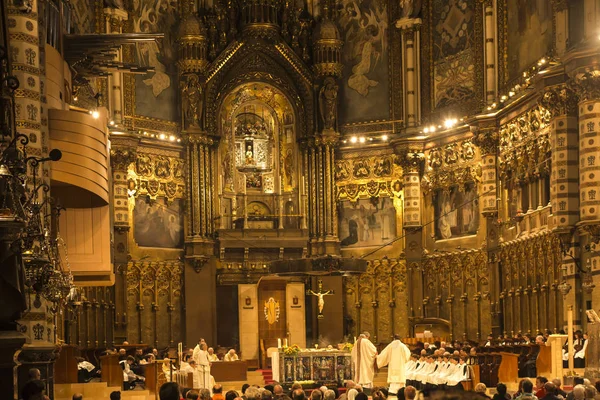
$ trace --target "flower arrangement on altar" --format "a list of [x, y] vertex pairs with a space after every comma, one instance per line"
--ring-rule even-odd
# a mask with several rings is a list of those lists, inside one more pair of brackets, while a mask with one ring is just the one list
[[343, 345], [341, 350], [349, 352], [353, 351], [352, 350], [354, 345], [351, 343], [348, 342], [344, 344]]
[[315, 384], [315, 381], [313, 380], [306, 380], [302, 381], [297, 381], [293, 383], [297, 383], [302, 385], [305, 386]]
[[301, 350], [299, 346], [295, 344], [294, 345], [287, 347], [284, 348], [284, 354], [290, 356], [295, 356], [299, 354]]

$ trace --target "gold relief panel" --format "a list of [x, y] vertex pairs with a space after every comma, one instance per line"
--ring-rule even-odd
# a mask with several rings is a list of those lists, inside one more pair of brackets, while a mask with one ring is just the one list
[[458, 186], [464, 189], [466, 184], [476, 182], [480, 182], [482, 174], [479, 151], [470, 139], [466, 141], [450, 143], [443, 146], [430, 149], [426, 153], [425, 172], [423, 176], [421, 184], [424, 192], [426, 194], [438, 189], [449, 190], [453, 186]]
[[185, 194], [185, 162], [182, 158], [175, 156], [177, 152], [160, 151], [155, 153], [138, 152], [133, 168], [128, 172], [128, 192], [129, 196], [137, 197], [141, 195], [149, 196], [152, 200], [158, 197], [164, 197], [169, 201], [183, 198]]
[[514, 178], [523, 179], [537, 175], [547, 176], [550, 168], [549, 159], [550, 147], [549, 132], [551, 112], [540, 105], [523, 113], [517, 117], [501, 125], [499, 143], [499, 167], [500, 175], [503, 179], [512, 181]]

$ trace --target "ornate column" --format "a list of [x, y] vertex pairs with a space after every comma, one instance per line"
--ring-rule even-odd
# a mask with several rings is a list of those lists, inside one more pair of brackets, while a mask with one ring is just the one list
[[205, 75], [208, 64], [207, 55], [208, 40], [206, 26], [196, 15], [194, 3], [188, 0], [181, 3], [181, 21], [178, 32], [178, 62], [181, 93], [181, 119], [182, 133], [187, 139], [186, 159], [187, 165], [186, 187], [187, 191], [185, 235], [185, 255], [186, 261], [184, 271], [186, 314], [195, 317], [186, 319], [185, 329], [187, 346], [196, 343], [201, 336], [208, 342], [216, 342], [216, 263], [214, 234], [215, 182], [213, 174], [216, 169], [216, 138], [206, 131], [204, 117]]
[[392, 143], [397, 157], [397, 163], [403, 168], [403, 180], [404, 202], [403, 225], [405, 236], [405, 248], [409, 294], [409, 317], [420, 316], [424, 315], [424, 308], [422, 303], [423, 293], [423, 279], [421, 266], [423, 243], [421, 212], [421, 193], [420, 180], [425, 156], [421, 149], [423, 144], [403, 141], [398, 143]]
[[337, 113], [339, 88], [338, 81], [342, 74], [341, 53], [343, 42], [335, 21], [337, 12], [335, 6], [324, 0], [321, 5], [322, 9], [321, 20], [315, 29], [313, 36], [314, 40], [313, 53], [315, 75], [319, 81], [318, 94], [319, 117], [318, 122], [318, 133], [310, 139], [307, 148], [306, 164], [303, 169], [308, 172], [309, 204], [309, 218], [310, 254], [314, 256], [340, 254], [340, 245], [338, 234], [337, 207], [335, 195], [335, 176], [334, 172], [335, 158], [335, 150], [339, 141]]
[[553, 221], [551, 225], [562, 231], [571, 231], [579, 220], [579, 168], [578, 152], [579, 144], [577, 114], [577, 99], [575, 93], [565, 85], [561, 85], [548, 88], [540, 100], [540, 105], [552, 113], [549, 136], [551, 149], [551, 156], [550, 199]]
[[[571, 87], [579, 98], [577, 106], [579, 118], [578, 125], [579, 137], [578, 135], [579, 147], [578, 161], [579, 169], [579, 216], [578, 229], [574, 237], [582, 242], [573, 244], [582, 253], [575, 256], [579, 259], [579, 271], [568, 271], [574, 280], [578, 275], [580, 279], [572, 283], [575, 293], [568, 296], [575, 296], [574, 300], [567, 298], [565, 302], [568, 307], [570, 300], [576, 311], [576, 325], [583, 326], [587, 320], [584, 312], [586, 308], [586, 300], [593, 300], [590, 295], [593, 290], [593, 278], [590, 264], [586, 265], [591, 254], [586, 250], [594, 239], [590, 233], [597, 229], [600, 224], [600, 86], [600, 70], [593, 68], [586, 68], [576, 71], [572, 76]], [[594, 59], [587, 59], [588, 64], [594, 63]], [[600, 13], [600, 7], [595, 11]], [[582, 322], [577, 324], [577, 318]]]
[[484, 6], [484, 29], [485, 45], [484, 49], [485, 55], [485, 71], [486, 104], [491, 104], [497, 101], [497, 72], [498, 68], [497, 61], [497, 18], [493, 0], [483, 0]]
[[335, 195], [335, 181], [333, 170], [335, 156], [334, 152], [339, 142], [339, 134], [332, 130], [326, 130], [320, 135], [311, 138], [305, 147], [307, 165], [303, 166], [308, 173], [309, 205], [308, 209], [310, 242], [309, 255], [314, 256], [339, 254], [340, 246], [338, 235], [337, 210]]
[[[477, 127], [471, 128], [474, 133], [473, 143], [481, 149], [482, 187], [480, 205], [482, 214], [486, 221], [487, 254], [488, 262], [488, 274], [490, 278], [490, 294], [488, 298], [490, 302], [491, 322], [491, 331], [496, 336], [501, 334], [500, 328], [502, 319], [502, 308], [500, 302], [500, 294], [501, 290], [500, 283], [501, 275], [499, 269], [499, 259], [498, 254], [500, 247], [500, 227], [497, 222], [498, 216], [499, 179], [497, 169], [499, 135], [493, 120], [486, 124], [481, 124]], [[490, 332], [479, 332], [482, 333], [489, 334]]]
[[[116, 125], [121, 125], [123, 116], [122, 109], [123, 102], [122, 79], [122, 73], [117, 70], [112, 72], [108, 79], [108, 88], [109, 98], [107, 104], [110, 111], [109, 116], [109, 120], [113, 120]], [[104, 8], [104, 14], [106, 22], [106, 32], [113, 34], [119, 34], [123, 33], [123, 27], [128, 18], [128, 14], [125, 10], [117, 8]], [[120, 48], [116, 50], [115, 62], [119, 63], [123, 61], [122, 51]]]
[[421, 123], [420, 75], [421, 71], [420, 40], [420, 27], [423, 21], [419, 18], [404, 18], [396, 21], [396, 27], [402, 30], [402, 53], [403, 79], [406, 88], [404, 102], [406, 105], [404, 119], [406, 121], [405, 126], [409, 128], [417, 126]]
[[128, 239], [132, 221], [129, 220], [128, 170], [131, 164], [135, 163], [139, 139], [132, 135], [112, 135], [111, 140], [111, 147], [110, 156], [113, 187], [113, 209], [114, 241], [113, 262], [115, 270], [115, 276], [114, 333], [115, 341], [119, 343], [127, 339], [127, 285], [126, 276], [129, 259], [129, 252]]
[[567, 45], [569, 37], [569, 21], [568, 0], [552, 0], [552, 4], [555, 17], [555, 43], [556, 55], [561, 58], [567, 50]]

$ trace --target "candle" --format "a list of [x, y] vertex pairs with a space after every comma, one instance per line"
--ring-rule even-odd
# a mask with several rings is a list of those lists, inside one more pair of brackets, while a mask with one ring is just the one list
[[282, 346], [282, 343], [280, 338], [277, 339], [278, 347], [279, 348], [283, 347]]
[[286, 337], [284, 340], [284, 347], [288, 347], [288, 340]]
[[354, 338], [354, 342], [355, 344], [357, 340], [355, 336]]

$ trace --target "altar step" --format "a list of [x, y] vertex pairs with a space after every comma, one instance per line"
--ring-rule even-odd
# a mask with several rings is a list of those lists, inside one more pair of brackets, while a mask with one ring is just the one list
[[257, 370], [258, 373], [259, 371], [262, 375], [264, 381], [266, 385], [273, 383], [273, 373], [271, 369], [265, 369], [261, 370]]
[[[216, 382], [222, 385], [224, 394], [229, 390], [236, 390], [241, 396], [241, 387], [245, 384], [253, 385], [257, 385], [263, 388], [267, 383], [263, 374], [259, 369], [254, 371], [247, 371], [247, 381], [234, 381]], [[271, 376], [271, 382], [272, 380], [272, 374]]]
[[122, 391], [122, 388], [118, 387], [109, 387], [106, 382], [87, 382], [89, 383], [66, 384], [56, 384], [54, 387], [54, 400], [72, 400], [73, 394], [82, 393], [85, 400], [105, 400], [109, 398], [110, 394], [114, 391], [121, 391], [121, 397], [125, 400], [155, 400], [155, 396], [151, 394], [148, 390], [140, 390]]

